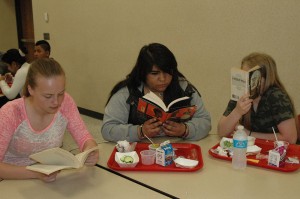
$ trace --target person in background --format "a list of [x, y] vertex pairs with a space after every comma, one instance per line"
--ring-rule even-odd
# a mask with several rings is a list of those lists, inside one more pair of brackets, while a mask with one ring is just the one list
[[247, 71], [257, 65], [261, 66], [262, 77], [261, 81], [260, 94], [256, 99], [249, 99], [249, 93], [244, 95], [237, 101], [230, 100], [226, 109], [218, 124], [218, 134], [221, 136], [228, 136], [232, 134], [238, 124], [244, 124], [247, 134], [262, 139], [275, 140], [273, 129], [275, 130], [278, 140], [288, 141], [290, 143], [295, 143], [297, 139], [297, 133], [295, 119], [295, 112], [293, 103], [289, 95], [280, 80], [277, 71], [276, 64], [273, 58], [267, 54], [254, 52], [242, 59], [241, 68]]
[[0, 75], [6, 75], [4, 74], [8, 73], [7, 64], [3, 62], [2, 61], [2, 57], [4, 53], [0, 52]]
[[1, 97], [0, 107], [1, 107], [10, 100], [20, 97], [21, 93], [22, 93], [22, 89], [25, 83], [27, 73], [30, 65], [26, 61], [25, 54], [27, 54], [27, 49], [25, 48], [21, 48], [23, 49], [11, 49], [6, 52], [3, 56], [2, 61], [8, 65], [8, 69], [11, 73], [3, 75], [0, 76], [0, 84], [1, 90], [3, 94], [6, 97]]
[[[118, 83], [112, 90], [106, 105], [102, 129], [102, 137], [106, 140], [115, 142], [125, 140], [130, 142], [143, 140], [146, 136], [151, 138], [161, 136], [179, 137], [190, 140], [198, 140], [206, 137], [211, 129], [211, 119], [210, 115], [206, 109], [199, 93], [195, 87], [187, 81], [187, 79], [178, 71], [176, 59], [172, 52], [164, 45], [157, 43], [152, 43], [141, 48], [137, 61], [130, 74], [127, 75], [126, 79]], [[196, 105], [197, 109], [192, 119], [184, 123], [174, 122], [169, 120], [164, 123], [160, 122], [157, 118], [148, 119], [138, 115], [137, 108], [139, 98], [151, 91], [163, 100], [166, 105], [178, 98], [188, 95], [191, 99], [183, 104], [178, 102], [178, 107], [192, 105]]]
[[37, 58], [48, 58], [50, 57], [51, 47], [49, 43], [45, 40], [40, 40], [35, 43], [34, 52], [34, 57]]
[[[55, 181], [58, 172], [48, 175], [32, 171], [26, 169], [27, 165], [36, 163], [29, 158], [30, 155], [47, 149], [62, 146], [63, 138], [67, 128], [78, 145], [81, 152], [97, 146], [97, 144], [88, 131], [78, 111], [76, 104], [70, 95], [65, 92], [65, 85], [66, 78], [63, 70], [59, 63], [52, 59], [46, 59], [45, 58], [35, 60], [30, 67], [24, 88], [24, 93], [23, 97], [9, 102], [3, 106], [0, 110], [0, 179], [39, 179], [48, 182]], [[98, 161], [99, 153], [97, 150], [89, 154], [85, 164], [89, 166], [95, 165]]]

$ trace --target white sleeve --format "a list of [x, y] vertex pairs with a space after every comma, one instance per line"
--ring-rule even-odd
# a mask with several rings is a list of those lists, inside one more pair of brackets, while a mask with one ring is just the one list
[[16, 98], [17, 94], [21, 92], [23, 87], [25, 83], [28, 70], [27, 69], [25, 70], [21, 68], [21, 69], [18, 70], [14, 78], [14, 80], [12, 85], [10, 88], [9, 86], [4, 80], [0, 81], [0, 85], [2, 92], [7, 98], [11, 100], [12, 99]]

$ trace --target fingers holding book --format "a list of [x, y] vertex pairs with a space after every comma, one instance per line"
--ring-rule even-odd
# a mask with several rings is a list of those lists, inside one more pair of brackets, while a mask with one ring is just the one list
[[155, 118], [153, 118], [148, 120], [143, 124], [142, 129], [143, 134], [149, 137], [154, 137], [158, 135], [160, 133], [161, 129], [162, 122]]
[[186, 131], [186, 125], [183, 123], [178, 123], [173, 121], [167, 120], [163, 125], [163, 130], [166, 135], [170, 136], [174, 136], [181, 137]]
[[93, 166], [96, 165], [97, 161], [98, 163], [99, 157], [99, 150], [94, 150], [96, 151], [91, 152], [88, 156], [85, 162], [85, 165], [89, 166]]
[[235, 108], [241, 116], [247, 113], [250, 109], [252, 105], [253, 99], [251, 99], [249, 98], [249, 94], [246, 94], [244, 95], [237, 101], [236, 108]]

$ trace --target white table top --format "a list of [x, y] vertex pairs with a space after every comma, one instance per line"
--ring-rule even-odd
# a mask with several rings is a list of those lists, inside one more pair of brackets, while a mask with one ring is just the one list
[[143, 195], [147, 196], [147, 198], [166, 198], [165, 196], [116, 175], [102, 169], [95, 167], [85, 167], [79, 170], [66, 170], [61, 172], [55, 182], [49, 183], [45, 183], [39, 180], [4, 180], [0, 182], [0, 187], [1, 199], [60, 199], [64, 198], [81, 199], [85, 199], [100, 198], [104, 199], [115, 198], [133, 198], [139, 198]]
[[[298, 198], [299, 194], [298, 190], [300, 183], [300, 174], [299, 170], [289, 173], [272, 170], [253, 166], [249, 166], [243, 171], [234, 170], [231, 165], [231, 162], [214, 158], [208, 154], [208, 150], [220, 141], [218, 135], [210, 135], [206, 138], [194, 143], [200, 145], [204, 162], [204, 165], [202, 169], [195, 172], [152, 172], [130, 171], [118, 171], [122, 174], [165, 192], [180, 198], [252, 198], [273, 198]], [[101, 155], [100, 164], [107, 167], [106, 163], [113, 149], [115, 144], [111, 143], [105, 143], [100, 145], [100, 153]], [[182, 142], [182, 140], [171, 140], [171, 142]]]

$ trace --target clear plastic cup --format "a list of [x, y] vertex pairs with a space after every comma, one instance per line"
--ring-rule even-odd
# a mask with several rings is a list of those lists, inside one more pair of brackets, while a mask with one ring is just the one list
[[142, 164], [146, 165], [150, 165], [154, 164], [155, 160], [155, 156], [156, 152], [153, 150], [144, 150], [140, 152], [142, 161]]
[[248, 146], [253, 146], [255, 143], [256, 138], [252, 136], [248, 136]]

